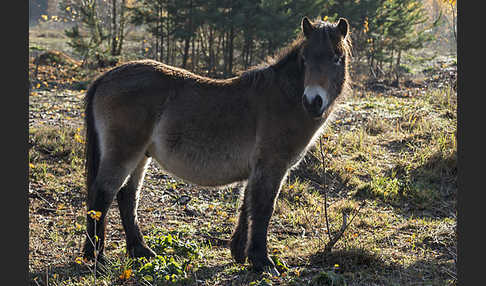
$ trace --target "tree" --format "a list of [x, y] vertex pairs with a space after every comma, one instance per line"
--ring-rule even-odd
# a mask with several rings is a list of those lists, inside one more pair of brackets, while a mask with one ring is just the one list
[[370, 38], [373, 44], [378, 45], [381, 52], [378, 59], [378, 63], [389, 62], [391, 69], [395, 76], [395, 82], [398, 83], [401, 72], [401, 66], [402, 53], [409, 50], [422, 48], [425, 43], [433, 39], [433, 35], [430, 28], [438, 24], [437, 20], [433, 22], [430, 26], [423, 26], [428, 19], [421, 2], [414, 0], [386, 0], [377, 12], [377, 16], [371, 24], [374, 28], [370, 34]]
[[74, 24], [71, 28], [65, 30], [65, 34], [69, 38], [68, 45], [72, 47], [75, 54], [78, 54], [83, 59], [83, 63], [92, 60], [98, 66], [113, 65], [117, 63], [121, 54], [126, 31], [127, 4], [132, 1], [122, 0], [123, 1], [112, 0], [111, 2], [91, 0], [63, 0], [59, 2], [59, 8], [64, 14], [64, 18], [73, 22]]

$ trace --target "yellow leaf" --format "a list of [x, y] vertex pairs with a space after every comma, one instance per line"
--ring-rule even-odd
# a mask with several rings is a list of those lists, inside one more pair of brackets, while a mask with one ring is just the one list
[[48, 16], [46, 15], [41, 15], [42, 19], [46, 21], [48, 20]]
[[131, 277], [132, 273], [132, 269], [125, 269], [119, 277], [121, 278], [119, 279], [125, 280], [129, 279]]
[[92, 218], [96, 220], [99, 220], [101, 216], [102, 213], [99, 211], [97, 211], [91, 210], [86, 213]]

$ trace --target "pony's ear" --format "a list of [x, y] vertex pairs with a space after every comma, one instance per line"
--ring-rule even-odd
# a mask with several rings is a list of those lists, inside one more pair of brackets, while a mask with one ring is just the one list
[[337, 25], [338, 28], [343, 38], [345, 38], [348, 33], [348, 29], [349, 25], [347, 20], [344, 18], [339, 18]]
[[304, 17], [302, 21], [302, 31], [306, 38], [309, 38], [310, 35], [314, 29], [313, 25], [307, 17]]

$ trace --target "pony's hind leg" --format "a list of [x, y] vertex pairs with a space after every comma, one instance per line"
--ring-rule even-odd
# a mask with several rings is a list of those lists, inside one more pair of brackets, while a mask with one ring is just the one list
[[87, 237], [84, 246], [84, 257], [88, 259], [103, 258], [105, 236], [108, 214], [109, 209], [116, 195], [136, 165], [126, 160], [116, 160], [110, 156], [102, 159], [100, 163], [96, 178], [88, 190], [88, 210], [101, 214], [98, 216], [93, 216], [88, 213], [87, 218]]
[[140, 190], [144, 179], [146, 168], [150, 162], [150, 157], [144, 157], [131, 174], [127, 182], [117, 194], [117, 200], [122, 222], [126, 236], [126, 244], [127, 254], [132, 257], [151, 257], [155, 256], [155, 252], [150, 249], [145, 243], [138, 223], [137, 212]]

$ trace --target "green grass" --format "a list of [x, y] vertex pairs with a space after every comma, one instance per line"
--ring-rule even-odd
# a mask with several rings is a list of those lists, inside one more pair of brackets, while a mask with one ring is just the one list
[[[269, 235], [269, 252], [284, 274], [280, 277], [253, 274], [247, 266], [233, 263], [228, 250], [219, 239], [228, 239], [235, 221], [238, 195], [231, 189], [216, 191], [197, 189], [177, 180], [157, 177], [156, 166], [150, 167], [140, 213], [147, 242], [160, 255], [151, 261], [125, 258], [123, 234], [116, 209], [110, 212], [110, 227], [118, 236], [108, 240], [107, 252], [112, 261], [96, 279], [112, 285], [194, 285], [196, 280], [203, 285], [225, 284], [234, 280], [237, 285], [359, 285], [370, 283], [400, 285], [418, 282], [433, 285], [455, 284], [455, 215], [456, 169], [455, 116], [440, 116], [455, 109], [455, 100], [445, 91], [436, 90], [422, 97], [412, 97], [401, 102], [392, 97], [352, 96], [343, 108], [348, 114], [349, 124], [340, 117], [324, 131], [322, 147], [326, 162], [323, 172], [318, 145], [302, 165], [283, 187], [271, 223]], [[84, 233], [84, 179], [82, 155], [83, 147], [78, 127], [41, 126], [29, 130], [32, 147], [29, 153], [30, 180], [41, 198], [29, 210], [35, 214], [46, 208], [50, 222], [37, 220], [42, 216], [33, 216], [31, 223], [31, 248], [45, 248], [55, 265], [48, 266], [37, 253], [30, 258], [32, 280], [45, 281], [45, 267], [51, 268], [50, 285], [90, 285], [95, 279], [89, 267], [76, 265], [73, 260], [79, 256]], [[308, 180], [312, 177], [326, 176], [330, 230], [335, 234], [340, 227], [343, 212], [357, 216], [329, 255], [322, 252], [329, 239], [323, 204], [325, 191]], [[148, 198], [164, 197], [164, 192], [171, 192], [172, 196], [191, 195], [191, 201], [185, 207], [171, 204], [168, 196], [166, 202], [145, 204]], [[127, 268], [132, 270], [129, 280], [119, 278]], [[361, 124], [355, 116], [364, 110], [367, 117]], [[156, 222], [155, 218], [162, 208], [166, 220]], [[199, 214], [194, 217], [186, 216], [186, 208]], [[55, 258], [56, 250], [70, 255]], [[47, 224], [51, 226], [48, 232], [40, 230]], [[366, 205], [358, 212], [359, 207], [364, 201]]]
[[[268, 240], [270, 256], [279, 264], [280, 277], [253, 273], [247, 264], [235, 264], [226, 245], [237, 217], [239, 191], [233, 188], [214, 190], [193, 186], [164, 174], [155, 163], [150, 164], [140, 199], [139, 221], [147, 242], [160, 255], [152, 260], [126, 258], [124, 234], [116, 204], [110, 209], [106, 252], [110, 261], [95, 277], [91, 264], [77, 265], [85, 235], [86, 198], [83, 156], [81, 97], [79, 92], [33, 90], [39, 94], [30, 99], [29, 160], [29, 268], [31, 285], [93, 285], [95, 279], [101, 285], [196, 285], [255, 285], [455, 285], [456, 242], [457, 146], [456, 140], [457, 118], [456, 112], [457, 104], [456, 94], [447, 85], [439, 89], [401, 89], [399, 94], [377, 93], [356, 89], [343, 103], [333, 122], [323, 131], [321, 150], [319, 144], [309, 152], [299, 167], [292, 171], [280, 194], [270, 225]], [[329, 232], [336, 233], [341, 225], [343, 213], [354, 219], [330, 253], [325, 253], [324, 248], [329, 239]], [[185, 206], [177, 202], [183, 195], [191, 198]], [[119, 277], [129, 270], [131, 274], [127, 279]], [[325, 194], [327, 198], [327, 221], [324, 206]], [[321, 151], [324, 156], [324, 165], [321, 161]]]

